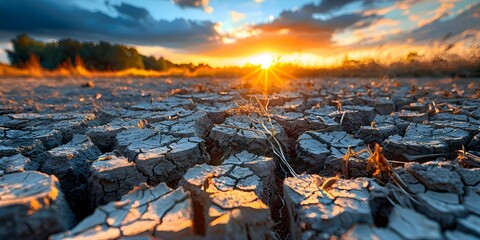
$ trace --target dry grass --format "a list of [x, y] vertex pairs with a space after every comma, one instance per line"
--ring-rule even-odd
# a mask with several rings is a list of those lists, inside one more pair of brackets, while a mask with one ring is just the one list
[[264, 107], [257, 97], [252, 97], [250, 100], [254, 99], [258, 106], [261, 111], [261, 116], [267, 119], [265, 120], [261, 118], [251, 118], [249, 115], [249, 119], [253, 122], [261, 125], [263, 129], [260, 130], [269, 142], [274, 153], [281, 161], [285, 165], [292, 176], [298, 179], [298, 176], [294, 170], [288, 162], [286, 156], [284, 152], [282, 143], [276, 138], [277, 133], [274, 126], [272, 122], [271, 115], [267, 110], [268, 100]]
[[36, 61], [30, 61], [25, 68], [19, 68], [7, 65], [0, 64], [0, 77], [48, 77], [52, 78], [61, 77], [72, 77], [95, 78], [129, 77], [165, 77], [170, 76], [193, 77], [203, 76], [205, 74], [203, 70], [192, 72], [185, 69], [172, 68], [167, 71], [160, 71], [131, 68], [118, 71], [94, 71], [86, 69], [83, 65], [71, 66], [63, 66], [54, 70], [49, 70], [42, 68]]
[[[284, 149], [285, 143], [283, 143], [276, 137], [278, 133], [275, 128], [273, 122], [271, 118], [271, 114], [268, 110], [268, 101], [263, 105], [260, 100], [256, 96], [252, 96], [247, 104], [241, 105], [237, 103], [237, 109], [230, 110], [229, 114], [244, 115], [251, 121], [250, 128], [245, 128], [236, 126], [232, 126], [220, 124], [216, 125], [225, 128], [230, 128], [247, 131], [251, 131], [265, 137], [270, 145], [271, 149], [273, 153], [281, 162], [280, 166], [286, 173], [288, 172], [292, 177], [298, 178], [297, 174], [288, 161]], [[287, 170], [284, 169], [285, 166]]]
[[458, 154], [457, 159], [461, 165], [469, 167], [474, 167], [479, 168], [480, 166], [480, 157], [473, 154], [465, 150], [465, 148], [462, 144], [462, 149], [457, 151]]
[[[391, 162], [398, 162], [386, 159], [383, 153], [383, 149], [379, 144], [375, 144], [374, 151], [369, 148], [364, 149], [356, 152], [349, 148], [348, 149], [342, 160], [342, 173], [344, 178], [349, 178], [348, 174], [349, 162], [351, 158], [354, 158], [367, 161], [367, 172], [373, 171], [373, 177], [381, 184], [386, 187], [389, 194], [389, 200], [394, 204], [398, 204], [404, 207], [413, 207], [412, 202], [416, 202], [415, 195], [409, 188], [391, 164]], [[369, 152], [369, 157], [366, 159], [362, 159], [359, 155], [365, 152]]]

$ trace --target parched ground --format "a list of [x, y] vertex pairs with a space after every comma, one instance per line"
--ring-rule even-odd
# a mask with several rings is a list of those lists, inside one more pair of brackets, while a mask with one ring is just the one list
[[249, 80], [164, 78], [160, 79], [72, 79], [0, 79], [0, 239], [138, 239], [459, 239], [480, 239], [480, 79], [300, 79], [270, 86], [268, 96], [261, 93], [262, 87], [253, 85]]

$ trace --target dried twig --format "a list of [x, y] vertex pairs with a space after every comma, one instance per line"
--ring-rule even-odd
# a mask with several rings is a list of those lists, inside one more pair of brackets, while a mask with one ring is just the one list
[[[414, 197], [414, 192], [409, 189], [409, 188], [400, 176], [391, 165], [384, 156], [382, 147], [378, 144], [376, 144], [373, 154], [368, 158], [367, 170], [375, 169], [373, 175], [377, 180], [381, 181], [381, 174], [383, 173], [387, 174], [392, 181], [395, 186], [395, 191], [390, 191], [399, 204], [407, 207], [412, 205], [406, 202], [412, 201], [416, 202], [416, 199]], [[392, 190], [392, 187], [389, 188]]]
[[355, 156], [356, 154], [351, 148], [350, 146], [349, 146], [346, 153], [343, 158], [342, 161], [342, 173], [344, 177], [344, 178], [348, 179], [349, 178], [348, 174], [349, 162], [350, 158]]
[[473, 154], [465, 150], [465, 148], [462, 144], [462, 149], [457, 151], [458, 154], [457, 159], [458, 159], [460, 163], [470, 166], [476, 167], [480, 167], [480, 157]]
[[253, 117], [249, 115], [247, 117], [253, 124], [250, 126], [253, 128], [245, 128], [234, 126], [218, 125], [222, 127], [233, 128], [238, 129], [246, 131], [251, 131], [261, 135], [265, 137], [269, 143], [271, 147], [273, 153], [277, 156], [293, 177], [298, 178], [298, 176], [294, 170], [289, 163], [284, 152], [282, 143], [276, 137], [277, 133], [271, 118], [271, 114], [269, 113], [267, 109], [269, 101], [267, 100], [265, 107], [256, 96], [251, 96], [248, 106], [242, 106], [237, 104], [241, 110], [248, 109], [250, 114], [252, 110], [252, 102], [256, 102], [258, 106], [255, 111], [259, 116]]

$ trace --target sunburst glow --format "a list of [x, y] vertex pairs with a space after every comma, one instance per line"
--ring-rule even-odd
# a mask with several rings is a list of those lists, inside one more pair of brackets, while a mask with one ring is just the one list
[[274, 59], [272, 55], [268, 54], [263, 54], [261, 55], [260, 55], [250, 58], [250, 63], [254, 64], [255, 65], [261, 65], [259, 66], [263, 69], [267, 69], [271, 67], [274, 61]]

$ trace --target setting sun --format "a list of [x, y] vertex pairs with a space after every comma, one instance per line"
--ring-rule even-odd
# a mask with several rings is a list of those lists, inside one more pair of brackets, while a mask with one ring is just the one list
[[264, 54], [260, 55], [250, 58], [250, 63], [254, 64], [255, 65], [261, 65], [259, 66], [263, 69], [268, 69], [273, 63], [274, 59], [272, 55], [268, 54]]

